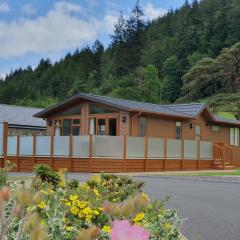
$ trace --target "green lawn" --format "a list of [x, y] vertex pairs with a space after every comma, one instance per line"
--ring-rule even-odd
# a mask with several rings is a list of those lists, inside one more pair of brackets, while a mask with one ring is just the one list
[[235, 170], [230, 172], [206, 172], [192, 173], [188, 172], [190, 173], [181, 173], [175, 175], [180, 176], [240, 176], [240, 169]]

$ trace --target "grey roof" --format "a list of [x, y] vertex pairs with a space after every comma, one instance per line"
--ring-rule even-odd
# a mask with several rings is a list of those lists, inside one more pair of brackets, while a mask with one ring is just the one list
[[206, 106], [206, 104], [200, 103], [192, 103], [190, 104], [178, 104], [164, 105], [164, 107], [174, 110], [178, 112], [190, 115], [194, 117], [197, 117], [202, 111]]
[[227, 123], [236, 125], [240, 125], [240, 120], [230, 119], [220, 116], [216, 115], [214, 115], [215, 121], [221, 123]]
[[37, 114], [35, 114], [35, 117], [42, 117], [50, 113], [59, 107], [63, 106], [63, 105], [71, 102], [81, 98], [91, 101], [93, 101], [107, 105], [121, 109], [123, 109], [129, 111], [138, 111], [152, 113], [166, 115], [174, 116], [175, 117], [189, 118], [193, 117], [189, 115], [184, 113], [178, 112], [173, 109], [168, 108], [162, 105], [136, 101], [117, 98], [112, 98], [114, 97], [96, 95], [83, 93], [80, 93], [52, 107], [46, 109]]
[[[73, 96], [54, 106], [48, 108], [42, 111], [35, 114], [34, 117], [38, 117], [41, 118], [46, 116], [70, 103], [76, 102], [80, 99], [84, 99], [95, 102], [125, 110], [130, 111], [137, 111], [165, 115], [182, 118], [186, 118], [190, 119], [193, 118], [197, 118], [202, 111], [207, 108], [207, 105], [202, 103], [179, 104], [163, 105], [149, 103], [136, 101], [117, 98], [112, 98], [114, 97], [96, 95], [84, 93], [80, 93]], [[213, 122], [226, 123], [240, 125], [240, 121], [237, 120], [225, 119], [214, 115], [208, 110], [211, 116]]]
[[4, 104], [0, 104], [0, 123], [7, 122], [10, 124], [8, 125], [13, 125], [21, 127], [32, 127], [41, 128], [46, 127], [46, 123], [44, 120], [35, 118], [32, 116], [43, 109], [39, 108], [37, 108], [18, 106]]

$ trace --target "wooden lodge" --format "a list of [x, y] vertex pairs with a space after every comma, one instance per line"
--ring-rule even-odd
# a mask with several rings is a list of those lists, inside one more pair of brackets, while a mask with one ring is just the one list
[[54, 106], [35, 114], [34, 117], [46, 120], [47, 124], [47, 136], [34, 136], [30, 137], [14, 136], [8, 136], [7, 123], [2, 125], [2, 152], [1, 148], [1, 127], [0, 131], [0, 165], [8, 159], [16, 163], [18, 171], [31, 171], [35, 164], [48, 164], [55, 169], [66, 168], [73, 172], [132, 172], [155, 171], [216, 169], [231, 169], [240, 165], [239, 131], [240, 127], [240, 121], [227, 119], [214, 115], [205, 104], [184, 104], [160, 105], [89, 94], [80, 93]]

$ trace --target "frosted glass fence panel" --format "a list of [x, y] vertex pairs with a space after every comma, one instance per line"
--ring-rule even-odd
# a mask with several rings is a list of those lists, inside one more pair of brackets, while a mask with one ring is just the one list
[[89, 136], [73, 136], [72, 154], [75, 157], [88, 158], [89, 156]]
[[36, 155], [39, 156], [50, 156], [51, 154], [51, 137], [49, 136], [37, 136], [36, 139]]
[[182, 153], [182, 140], [174, 139], [168, 139], [167, 142], [167, 158], [172, 159], [181, 159]]
[[0, 156], [3, 155], [3, 124], [0, 123]]
[[20, 139], [20, 147], [19, 154], [22, 156], [27, 156], [31, 155], [32, 157], [33, 153], [33, 137], [31, 136], [24, 136], [26, 137], [22, 137], [18, 138]]
[[197, 159], [198, 154], [197, 145], [198, 144], [197, 141], [193, 140], [184, 140], [184, 159]]
[[126, 154], [127, 158], [144, 158], [144, 138], [142, 137], [127, 137], [127, 139]]
[[164, 158], [164, 140], [160, 138], [148, 138], [148, 158]]
[[69, 156], [69, 136], [55, 136], [54, 139], [54, 155], [57, 156]]
[[17, 137], [15, 136], [13, 137], [8, 137], [8, 148], [7, 150], [8, 156], [13, 156], [17, 155]]
[[122, 158], [123, 156], [123, 137], [121, 136], [94, 136], [93, 141], [93, 156], [96, 157], [111, 157]]
[[213, 159], [213, 143], [208, 141], [201, 141], [200, 144], [200, 159]]

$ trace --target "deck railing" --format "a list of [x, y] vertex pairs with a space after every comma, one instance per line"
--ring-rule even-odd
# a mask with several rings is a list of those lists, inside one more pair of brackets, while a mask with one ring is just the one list
[[160, 159], [163, 163], [163, 169], [166, 169], [166, 162], [170, 163], [178, 160], [181, 164], [180, 168], [183, 170], [186, 165], [191, 166], [190, 162], [194, 160], [196, 169], [200, 169], [201, 162], [212, 161], [218, 161], [224, 166], [228, 160], [232, 162], [233, 151], [231, 147], [225, 147], [219, 144], [208, 141], [177, 139], [145, 137], [119, 136], [96, 136], [92, 135], [68, 136], [8, 136], [6, 132], [7, 130], [7, 124], [0, 124], [0, 157], [4, 160], [12, 157], [19, 161], [19, 158], [31, 158], [34, 163], [36, 158], [48, 158], [51, 166], [58, 159], [67, 159], [72, 167], [73, 159], [88, 159], [90, 171], [94, 159], [110, 159], [110, 161], [120, 162], [125, 170], [128, 163], [138, 159], [144, 162], [144, 169], [148, 169], [148, 162], [155, 163]]

